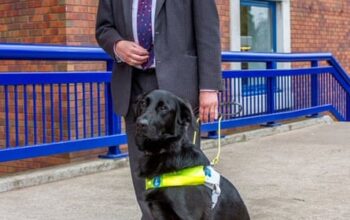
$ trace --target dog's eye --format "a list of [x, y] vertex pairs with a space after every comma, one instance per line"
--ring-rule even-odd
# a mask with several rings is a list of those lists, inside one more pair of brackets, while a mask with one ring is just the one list
[[165, 111], [169, 109], [168, 108], [166, 105], [161, 105], [163, 106], [159, 106], [159, 110], [161, 111]]
[[141, 102], [140, 100], [140, 107], [143, 109], [147, 107], [147, 103], [146, 100], [142, 100]]

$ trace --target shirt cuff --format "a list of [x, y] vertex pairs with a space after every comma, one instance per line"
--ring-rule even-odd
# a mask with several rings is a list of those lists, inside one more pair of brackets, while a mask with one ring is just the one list
[[118, 55], [118, 54], [116, 50], [116, 46], [119, 41], [116, 41], [114, 44], [113, 49], [114, 53], [114, 57], [117, 63], [121, 63], [125, 61]]

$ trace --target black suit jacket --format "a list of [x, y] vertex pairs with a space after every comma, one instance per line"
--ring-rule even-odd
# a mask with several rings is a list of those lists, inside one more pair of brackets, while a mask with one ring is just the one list
[[[187, 99], [194, 107], [198, 106], [198, 95], [200, 89], [204, 89], [221, 90], [221, 50], [219, 24], [219, 20], [215, 0], [157, 0], [154, 33], [155, 31], [154, 44], [156, 63], [156, 72], [159, 88], [170, 91], [181, 97]], [[96, 39], [100, 46], [109, 54], [114, 58], [114, 53], [113, 48], [116, 41], [125, 40], [133, 41], [132, 22], [132, 0], [100, 0], [99, 3], [96, 26]], [[112, 77], [112, 93], [115, 112], [124, 116], [128, 112], [131, 90], [131, 81], [132, 67], [124, 63], [119, 63], [115, 62]]]

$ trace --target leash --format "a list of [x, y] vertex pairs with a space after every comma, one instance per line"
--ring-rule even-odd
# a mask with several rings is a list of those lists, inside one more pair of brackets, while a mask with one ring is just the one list
[[[194, 130], [193, 141], [194, 146], [196, 143], [197, 132], [198, 131]], [[199, 117], [196, 121], [198, 127], [200, 120], [200, 119]]]
[[[238, 115], [242, 112], [243, 108], [243, 106], [235, 101], [234, 100], [230, 102], [221, 103], [220, 106], [230, 105], [234, 106], [238, 106], [238, 111], [237, 111], [233, 113], [226, 114], [222, 113], [219, 113], [218, 122], [218, 129], [217, 131], [218, 137], [217, 141], [218, 140], [217, 144], [218, 150], [217, 154], [213, 160], [211, 161], [211, 165], [213, 166], [219, 163], [221, 151], [221, 127], [222, 117], [225, 116], [230, 116], [230, 117]], [[197, 132], [198, 131], [194, 131], [193, 139], [193, 143], [194, 145], [196, 144]], [[196, 121], [197, 125], [199, 125], [200, 120], [199, 117]]]
[[218, 151], [216, 157], [211, 161], [211, 165], [213, 165], [213, 166], [219, 163], [219, 161], [221, 153], [221, 126], [222, 116], [220, 115], [218, 119], [218, 132], [217, 130], [218, 136], [218, 141], [217, 145], [218, 147]]
[[[211, 161], [211, 165], [213, 166], [219, 163], [219, 161], [221, 153], [221, 126], [222, 116], [221, 114], [218, 118], [218, 132], [217, 130], [218, 136], [218, 140], [217, 145], [218, 149], [217, 154], [213, 160]], [[197, 132], [198, 131], [194, 131], [193, 139], [193, 143], [194, 145], [196, 144]], [[199, 123], [200, 119], [198, 118], [196, 122], [197, 122], [197, 126]]]

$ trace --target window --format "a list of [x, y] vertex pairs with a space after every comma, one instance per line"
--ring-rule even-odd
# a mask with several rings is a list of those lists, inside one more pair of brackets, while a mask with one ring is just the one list
[[275, 2], [242, 0], [240, 9], [241, 23], [241, 51], [268, 52], [276, 52], [276, 15]]
[[[241, 51], [262, 52], [276, 52], [276, 6], [275, 2], [246, 0], [241, 0], [240, 9], [240, 31], [241, 29], [240, 37], [241, 43], [240, 47]], [[265, 80], [262, 78], [248, 79], [243, 77], [242, 82], [243, 95], [248, 96], [261, 94], [265, 93]], [[264, 63], [242, 63], [241, 69], [266, 69], [266, 64]]]

